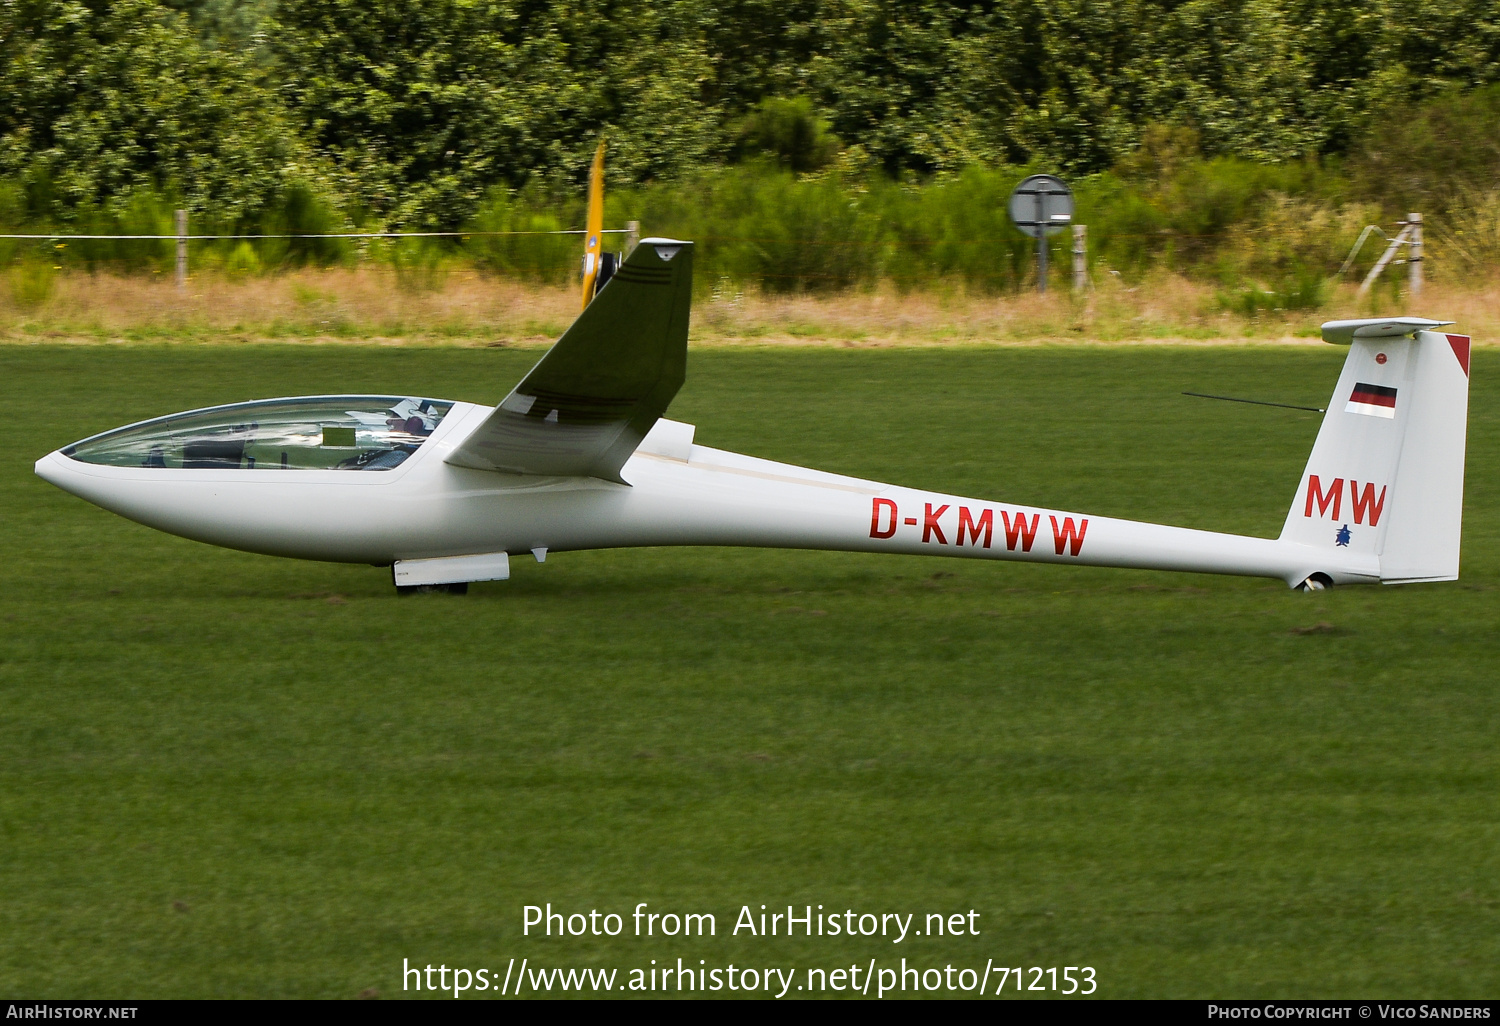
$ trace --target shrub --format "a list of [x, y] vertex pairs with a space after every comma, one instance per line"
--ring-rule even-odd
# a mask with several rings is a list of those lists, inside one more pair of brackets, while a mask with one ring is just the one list
[[1493, 274], [1500, 265], [1500, 188], [1481, 192], [1474, 191], [1457, 194], [1447, 214], [1427, 222], [1429, 244], [1427, 252], [1433, 261], [1427, 266], [1440, 270], [1436, 276], [1450, 276], [1457, 279], [1478, 278]]
[[578, 273], [583, 246], [578, 237], [544, 234], [565, 229], [565, 222], [537, 190], [517, 202], [504, 187], [491, 190], [468, 228], [478, 234], [464, 239], [463, 249], [480, 269], [493, 273], [513, 276], [541, 284], [562, 284]]
[[786, 98], [770, 97], [758, 104], [733, 127], [734, 153], [740, 159], [758, 156], [770, 156], [781, 167], [797, 173], [811, 172], [826, 167], [840, 150], [840, 142], [828, 129], [828, 123], [817, 115], [810, 100], [805, 97]]
[[11, 268], [8, 275], [9, 292], [14, 306], [24, 312], [32, 312], [40, 308], [52, 295], [55, 289], [55, 267], [49, 259], [30, 256], [17, 261]]

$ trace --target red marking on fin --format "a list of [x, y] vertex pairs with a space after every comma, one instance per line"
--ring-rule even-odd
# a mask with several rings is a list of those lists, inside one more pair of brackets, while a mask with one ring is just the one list
[[1467, 336], [1455, 335], [1446, 335], [1446, 336], [1466, 376], [1470, 374], [1470, 348], [1471, 338]]
[[1377, 502], [1373, 483], [1366, 483], [1361, 494], [1357, 482], [1350, 478], [1349, 486], [1356, 525], [1363, 522], [1367, 514], [1370, 526], [1377, 526], [1382, 513], [1387, 490], [1383, 485]]
[[905, 524], [909, 526], [916, 526], [918, 522], [915, 517], [907, 517], [904, 521]]

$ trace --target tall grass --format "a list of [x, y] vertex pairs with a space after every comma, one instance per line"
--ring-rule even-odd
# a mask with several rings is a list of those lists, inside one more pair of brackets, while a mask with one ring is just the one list
[[[955, 289], [982, 295], [1014, 293], [1036, 284], [1035, 243], [1008, 223], [1008, 194], [1032, 167], [976, 167], [923, 182], [898, 182], [838, 161], [821, 170], [801, 174], [770, 157], [753, 157], [738, 165], [706, 169], [688, 178], [609, 191], [605, 218], [612, 227], [638, 220], [646, 233], [697, 240], [699, 283], [706, 293], [753, 290], [776, 296], [872, 289]], [[1327, 302], [1341, 261], [1365, 224], [1389, 222], [1395, 215], [1357, 190], [1355, 178], [1313, 160], [1277, 165], [1199, 156], [1191, 132], [1164, 130], [1149, 134], [1138, 153], [1111, 171], [1075, 180], [1076, 222], [1089, 226], [1089, 275], [1133, 287], [1166, 272], [1215, 287], [1224, 306], [1251, 318], [1265, 311], [1315, 309]], [[496, 187], [461, 229], [472, 233], [461, 240], [231, 239], [191, 244], [191, 269], [241, 277], [362, 264], [388, 267], [403, 291], [436, 291], [453, 268], [465, 268], [533, 284], [561, 286], [577, 279], [580, 238], [553, 233], [583, 227], [582, 195], [534, 187], [518, 192]], [[0, 256], [15, 306], [44, 302], [50, 270], [170, 275], [175, 243], [161, 240], [0, 241]], [[1500, 264], [1500, 194], [1491, 187], [1454, 193], [1447, 208], [1429, 214], [1428, 278], [1438, 281], [1486, 280]], [[366, 222], [300, 185], [251, 221], [223, 225], [204, 215], [193, 220], [192, 232], [291, 235], [346, 231]], [[103, 210], [79, 210], [56, 228], [98, 234], [173, 234], [172, 200], [144, 189]], [[0, 226], [36, 229], [41, 219], [20, 185], [0, 182]], [[1054, 287], [1069, 282], [1071, 237], [1066, 231], [1048, 240]], [[1372, 244], [1352, 271], [1362, 275], [1379, 253]]]
[[1482, 192], [1465, 192], [1458, 197], [1447, 217], [1434, 224], [1428, 251], [1435, 264], [1449, 269], [1447, 273], [1473, 281], [1482, 280], [1500, 266], [1500, 188]]
[[[1418, 311], [1389, 287], [1359, 298], [1352, 283], [1333, 286], [1313, 280], [1328, 308], [1323, 314], [1300, 308], [1296, 280], [1243, 292], [1173, 274], [1153, 273], [1134, 286], [1110, 274], [1081, 296], [1066, 290], [988, 293], [963, 288], [904, 290], [888, 283], [865, 289], [793, 293], [719, 287], [695, 300], [691, 324], [693, 345], [911, 346], [1079, 341], [1219, 341], [1316, 339], [1318, 322], [1329, 317], [1420, 313], [1454, 319], [1479, 341], [1500, 340], [1500, 274], [1481, 284], [1430, 284]], [[549, 344], [577, 317], [577, 285], [533, 285], [449, 263], [431, 285], [403, 285], [394, 266], [372, 260], [356, 267], [306, 268], [269, 276], [203, 272], [179, 291], [169, 275], [85, 274], [31, 266], [0, 289], [0, 345], [48, 340], [95, 344], [140, 341], [219, 344], [258, 341], [484, 346]]]
[[[1006, 211], [1011, 189], [1036, 167], [976, 168], [916, 185], [835, 170], [799, 176], [767, 161], [704, 172], [688, 180], [611, 191], [606, 216], [612, 225], [639, 220], [647, 233], [697, 240], [699, 277], [705, 289], [753, 288], [772, 294], [868, 289], [884, 283], [903, 289], [959, 286], [980, 293], [1011, 293], [1036, 284], [1035, 243], [1011, 226]], [[1114, 277], [1133, 285], [1164, 271], [1215, 284], [1247, 310], [1317, 307], [1362, 227], [1392, 217], [1373, 203], [1350, 198], [1347, 178], [1314, 162], [1269, 166], [1238, 159], [1192, 157], [1158, 165], [1131, 165], [1075, 181], [1076, 222], [1087, 225], [1091, 277]], [[568, 280], [576, 273], [578, 241], [516, 236], [466, 241], [454, 254], [490, 270], [548, 284]], [[470, 226], [477, 231], [542, 231], [581, 224], [584, 209], [576, 197], [495, 192]], [[1066, 285], [1070, 271], [1071, 235], [1065, 231], [1047, 240], [1054, 285]], [[1460, 267], [1437, 266], [1443, 251], [1435, 249], [1431, 277], [1460, 273]], [[1379, 254], [1372, 245], [1352, 268], [1361, 275]]]
[[[56, 205], [37, 199], [35, 188], [28, 189], [18, 182], [0, 182], [0, 234], [55, 232], [67, 235], [124, 236], [175, 236], [175, 212], [182, 202], [166, 193], [144, 187], [118, 198], [107, 207], [81, 206], [60, 213]], [[172, 238], [96, 238], [90, 239], [26, 240], [0, 239], [0, 265], [45, 261], [62, 270], [140, 274], [169, 274], [174, 270], [176, 245]], [[349, 240], [325, 238], [216, 239], [190, 242], [191, 267], [241, 274], [256, 274], [309, 266], [328, 267], [357, 260], [360, 254]], [[231, 221], [195, 212], [188, 225], [189, 235], [322, 235], [350, 231], [356, 223], [329, 200], [305, 185], [294, 184], [255, 218]]]
[[463, 250], [476, 267], [495, 274], [511, 276], [538, 284], [559, 284], [570, 279], [579, 266], [581, 247], [573, 236], [547, 234], [576, 226], [583, 213], [582, 203], [550, 202], [533, 193], [515, 197], [503, 187], [490, 192], [470, 227], [476, 234], [464, 243]]

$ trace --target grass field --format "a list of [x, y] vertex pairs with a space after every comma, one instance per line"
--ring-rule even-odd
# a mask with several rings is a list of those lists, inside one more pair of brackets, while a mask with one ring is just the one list
[[[402, 960], [503, 971], [512, 956], [548, 966], [646, 967], [653, 960], [806, 968], [864, 964], [1094, 966], [1101, 996], [1495, 996], [1500, 986], [1500, 354], [1475, 354], [1462, 582], [1296, 595], [1277, 582], [922, 558], [696, 549], [559, 554], [459, 596], [395, 597], [387, 570], [278, 560], [209, 548], [132, 525], [42, 483], [30, 467], [46, 451], [109, 426], [193, 406], [288, 393], [391, 391], [495, 402], [536, 354], [460, 348], [6, 346], [0, 352], [15, 433], [0, 462], [7, 593], [0, 618], [0, 993], [13, 996], [400, 996]], [[1228, 531], [1275, 535], [1317, 428], [1316, 415], [1181, 398], [1184, 389], [1321, 405], [1344, 355], [1333, 347], [695, 351], [672, 416], [697, 423], [699, 442], [915, 486]], [[727, 936], [742, 904], [908, 913], [979, 911], [978, 938], [755, 938]], [[548, 902], [563, 910], [716, 912], [714, 939], [522, 938], [521, 906]]]

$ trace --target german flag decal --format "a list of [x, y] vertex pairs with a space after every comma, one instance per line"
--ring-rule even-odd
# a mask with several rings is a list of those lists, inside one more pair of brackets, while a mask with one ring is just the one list
[[1394, 419], [1397, 393], [1397, 388], [1363, 383], [1356, 383], [1346, 406], [1346, 412], [1380, 417], [1388, 419]]

